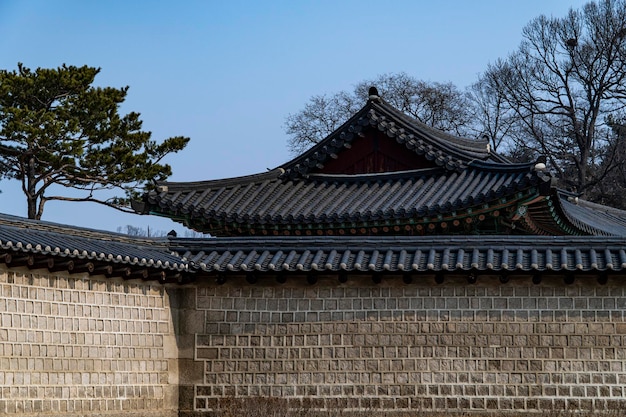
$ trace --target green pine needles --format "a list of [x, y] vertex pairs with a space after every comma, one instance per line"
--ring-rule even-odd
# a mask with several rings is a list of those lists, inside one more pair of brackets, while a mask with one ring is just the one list
[[160, 163], [166, 155], [180, 151], [187, 145], [189, 137], [170, 137], [160, 143], [151, 140], [151, 133], [143, 131], [139, 113], [133, 112], [121, 116], [118, 109], [125, 100], [128, 88], [97, 87], [91, 86], [100, 69], [87, 66], [78, 67], [64, 65], [55, 69], [38, 68], [33, 71], [19, 63], [17, 71], [0, 70], [0, 178], [19, 180], [28, 203], [28, 218], [41, 219], [46, 201], [54, 200], [94, 202], [132, 213], [128, 203], [157, 180], [163, 180], [171, 174], [171, 166]]

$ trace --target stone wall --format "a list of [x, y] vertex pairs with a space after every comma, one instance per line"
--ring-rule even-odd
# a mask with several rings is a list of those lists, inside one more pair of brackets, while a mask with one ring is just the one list
[[305, 277], [295, 277], [280, 285], [271, 276], [251, 285], [243, 277], [231, 278], [223, 286], [205, 278], [193, 286], [171, 288], [155, 283], [16, 269], [0, 268], [0, 415], [85, 417], [128, 415], [160, 417], [211, 415], [221, 398], [272, 396], [300, 401], [306, 399], [316, 408], [452, 411], [483, 413], [495, 410], [626, 409], [626, 318], [626, 291], [616, 275], [603, 286], [592, 276], [578, 278], [568, 286], [561, 277], [546, 277], [536, 286], [529, 277], [513, 277], [504, 285], [495, 277], [480, 277], [476, 284], [468, 284], [464, 277], [449, 277], [438, 286], [430, 276], [417, 277], [408, 285], [399, 277], [386, 277], [377, 285], [366, 276], [353, 276], [343, 285], [334, 277], [320, 278], [316, 284], [308, 285]]
[[178, 357], [170, 300], [170, 290], [159, 284], [101, 278], [85, 275], [49, 274], [47, 270], [7, 269], [0, 265], [0, 415], [74, 416], [127, 415], [169, 417], [177, 415], [178, 399]]
[[189, 378], [183, 383], [194, 390], [181, 403], [182, 415], [202, 415], [214, 409], [219, 398], [234, 396], [274, 396], [294, 399], [311, 398], [317, 408], [474, 411], [479, 414], [492, 410], [609, 409], [624, 408], [626, 379], [626, 291], [619, 277], [611, 277], [607, 285], [600, 285], [594, 277], [581, 277], [568, 286], [561, 277], [546, 278], [538, 285], [533, 284], [530, 277], [512, 277], [508, 283], [501, 284], [496, 277], [480, 277], [477, 283], [469, 285], [463, 277], [449, 278], [441, 285], [434, 284], [433, 277], [419, 277], [410, 284], [404, 284], [401, 278], [386, 278], [379, 284], [373, 284], [369, 277], [359, 276], [342, 285], [333, 277], [321, 279], [313, 286], [306, 284], [306, 278], [291, 278], [282, 286], [269, 278], [251, 286], [243, 279], [232, 279], [223, 285], [200, 285], [195, 292], [196, 315], [187, 328], [195, 328], [194, 359], [187, 363]]

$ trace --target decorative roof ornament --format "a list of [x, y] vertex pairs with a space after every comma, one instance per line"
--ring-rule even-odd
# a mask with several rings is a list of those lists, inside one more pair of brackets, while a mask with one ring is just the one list
[[371, 86], [368, 91], [369, 100], [374, 101], [379, 101], [380, 99], [380, 97], [377, 89], [375, 86]]
[[568, 197], [567, 198], [568, 200], [576, 205], [580, 204], [579, 203], [579, 197], [577, 196], [570, 196]]
[[543, 155], [539, 157], [535, 163], [534, 168], [533, 166], [534, 171], [542, 172], [546, 171], [547, 167], [546, 164], [547, 160], [545, 156]]

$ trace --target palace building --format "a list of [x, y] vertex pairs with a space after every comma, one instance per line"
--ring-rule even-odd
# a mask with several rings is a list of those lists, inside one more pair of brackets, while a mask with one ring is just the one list
[[527, 164], [513, 163], [491, 150], [487, 140], [463, 139], [433, 129], [391, 107], [373, 87], [365, 105], [337, 130], [303, 154], [272, 170], [242, 177], [183, 183], [163, 182], [132, 205], [136, 213], [164, 216], [213, 238], [138, 239], [110, 233], [0, 216], [0, 412], [10, 414], [99, 416], [118, 411], [141, 416], [214, 416], [225, 398], [277, 397], [322, 410], [366, 410], [474, 413], [567, 410], [611, 411], [626, 407], [626, 391], [626, 212], [589, 202], [558, 188], [543, 159]]

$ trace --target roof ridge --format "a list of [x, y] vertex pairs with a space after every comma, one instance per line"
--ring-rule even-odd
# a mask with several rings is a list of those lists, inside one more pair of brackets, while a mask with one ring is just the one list
[[334, 179], [341, 180], [339, 179], [352, 180], [383, 180], [401, 178], [413, 174], [432, 174], [445, 170], [441, 167], [432, 167], [430, 168], [422, 168], [410, 170], [386, 172], [381, 172], [362, 174], [338, 174], [316, 173], [310, 174], [308, 178], [313, 179], [318, 178], [325, 179]]
[[179, 188], [183, 189], [187, 191], [197, 188], [204, 190], [207, 185], [223, 186], [236, 185], [243, 183], [248, 183], [252, 180], [256, 179], [260, 181], [277, 178], [284, 173], [284, 168], [278, 167], [264, 172], [240, 176], [210, 180], [206, 180], [189, 182], [172, 182], [164, 181], [158, 182], [157, 190], [152, 193], [170, 192]]
[[477, 147], [473, 145], [482, 145], [486, 148], [489, 143], [489, 139], [463, 137], [454, 135], [428, 125], [422, 122], [416, 118], [399, 110], [385, 100], [381, 98], [378, 103], [373, 103], [375, 107], [378, 104], [381, 109], [389, 112], [405, 120], [409, 123], [415, 124], [424, 130], [425, 130], [441, 137], [457, 143], [466, 145], [471, 148]]
[[307, 175], [320, 164], [324, 165], [329, 158], [333, 158], [345, 147], [349, 147], [352, 142], [362, 135], [361, 131], [368, 126], [376, 128], [411, 151], [420, 154], [424, 154], [438, 165], [450, 170], [456, 170], [473, 161], [490, 159], [494, 164], [503, 163], [509, 163], [506, 159], [490, 149], [488, 140], [479, 138], [475, 139], [461, 137], [450, 134], [429, 126], [397, 109], [377, 96], [369, 99], [363, 107], [334, 131], [312, 147], [279, 167], [286, 170], [288, 176]]
[[505, 164], [497, 162], [480, 160], [474, 160], [468, 163], [468, 167], [484, 170], [486, 169], [491, 170], [497, 170], [502, 172], [521, 171], [536, 171], [532, 168], [536, 165], [536, 162], [518, 163], [507, 163]]

